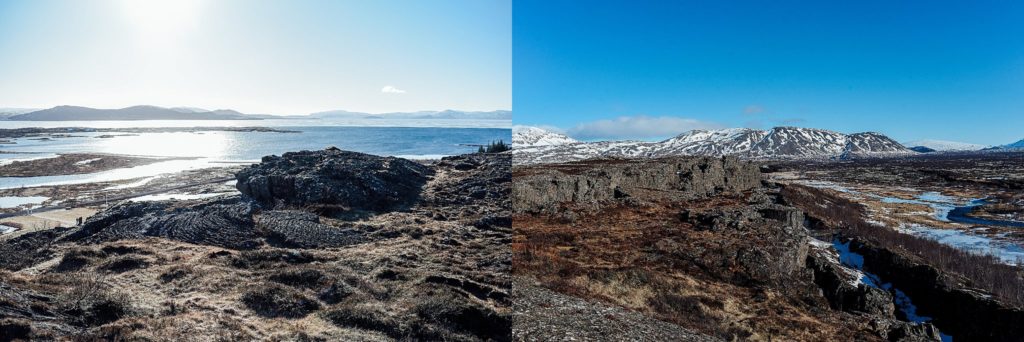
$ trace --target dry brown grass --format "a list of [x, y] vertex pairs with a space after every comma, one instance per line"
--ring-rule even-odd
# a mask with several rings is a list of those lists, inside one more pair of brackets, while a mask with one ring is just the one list
[[729, 339], [764, 341], [781, 339], [807, 341], [858, 335], [859, 326], [843, 322], [841, 313], [828, 312], [769, 288], [753, 288], [734, 285], [707, 275], [700, 269], [660, 253], [653, 247], [665, 240], [700, 248], [701, 240], [714, 238], [707, 232], [697, 231], [677, 218], [680, 208], [709, 208], [744, 204], [741, 200], [721, 198], [697, 203], [663, 203], [637, 208], [617, 207], [604, 209], [598, 214], [580, 217], [571, 223], [549, 218], [524, 215], [514, 217], [513, 260], [513, 274], [534, 278], [546, 287], [565, 294], [608, 302], [711, 335]]

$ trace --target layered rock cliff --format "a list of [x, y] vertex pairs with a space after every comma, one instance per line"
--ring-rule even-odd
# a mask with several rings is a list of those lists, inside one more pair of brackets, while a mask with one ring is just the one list
[[745, 192], [760, 186], [762, 178], [757, 165], [730, 157], [683, 157], [648, 160], [622, 160], [618, 159], [550, 165], [545, 167], [523, 168], [514, 174], [515, 180], [513, 187], [513, 208], [516, 213], [548, 213], [556, 211], [559, 204], [570, 203], [575, 207], [595, 209], [603, 204], [632, 197], [668, 197], [685, 200], [705, 198], [719, 194]]

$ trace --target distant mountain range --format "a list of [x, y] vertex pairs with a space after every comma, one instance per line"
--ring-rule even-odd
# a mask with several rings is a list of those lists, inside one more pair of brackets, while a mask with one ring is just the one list
[[9, 117], [39, 110], [40, 109], [20, 108], [0, 108], [0, 120], [3, 120]]
[[534, 127], [520, 127], [513, 130], [513, 153], [516, 163], [528, 164], [562, 162], [600, 157], [612, 157], [625, 158], [678, 156], [682, 155], [721, 156], [729, 155], [752, 159], [817, 159], [912, 155], [918, 153], [908, 149], [901, 144], [879, 133], [871, 132], [847, 134], [818, 129], [791, 127], [777, 127], [767, 130], [739, 128], [718, 130], [692, 130], [669, 139], [657, 142], [625, 141], [580, 142], [566, 136]]
[[392, 119], [466, 119], [489, 120], [512, 120], [512, 112], [504, 110], [490, 111], [458, 111], [454, 110], [432, 111], [404, 112], [394, 112], [390, 113], [374, 114], [337, 110], [309, 114], [310, 117], [319, 118], [348, 118], [371, 119], [383, 118]]
[[492, 111], [488, 112], [447, 110], [438, 111], [403, 112], [374, 114], [344, 111], [334, 111], [322, 112], [301, 116], [283, 116], [259, 114], [245, 114], [232, 110], [209, 110], [192, 107], [178, 107], [170, 108], [142, 105], [118, 109], [100, 109], [77, 106], [59, 106], [47, 109], [0, 109], [0, 120], [25, 121], [92, 121], [115, 120], [249, 120], [272, 119], [301, 119], [305, 118], [334, 119], [340, 118], [369, 119], [385, 118], [390, 119], [467, 119], [490, 120], [511, 120], [511, 111]]
[[251, 116], [232, 110], [195, 111], [191, 109], [181, 108], [167, 108], [152, 106], [136, 106], [118, 109], [100, 109], [76, 106], [58, 106], [52, 108], [40, 110], [9, 116], [6, 120], [21, 121], [91, 121], [114, 120], [247, 120], [260, 119], [260, 116]]

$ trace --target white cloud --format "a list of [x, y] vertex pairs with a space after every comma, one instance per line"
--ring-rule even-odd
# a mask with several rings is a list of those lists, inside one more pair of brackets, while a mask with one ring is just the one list
[[390, 85], [386, 86], [384, 86], [381, 90], [382, 93], [398, 94], [402, 94], [406, 93], [406, 91], [402, 89], [400, 89]]
[[569, 135], [575, 138], [586, 140], [607, 139], [635, 139], [658, 138], [673, 136], [693, 129], [719, 129], [725, 127], [720, 124], [693, 119], [667, 116], [655, 117], [639, 115], [637, 116], [624, 116], [613, 119], [607, 119], [590, 122], [582, 123], [568, 130]]

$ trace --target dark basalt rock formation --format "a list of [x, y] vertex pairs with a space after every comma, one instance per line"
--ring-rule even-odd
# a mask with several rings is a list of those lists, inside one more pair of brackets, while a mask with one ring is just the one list
[[55, 229], [31, 232], [22, 235], [12, 239], [0, 243], [0, 269], [14, 270], [18, 270], [29, 266], [52, 257], [55, 252], [48, 246], [56, 240], [68, 232], [71, 228], [55, 228]]
[[486, 200], [506, 202], [510, 201], [509, 184], [512, 180], [510, 176], [511, 164], [511, 157], [506, 155], [499, 158], [491, 156], [475, 154], [445, 157], [438, 163], [438, 167], [449, 167], [464, 172], [472, 172], [480, 175], [446, 187], [436, 187], [434, 192], [428, 200], [434, 205], [455, 205], [471, 203], [475, 201]]
[[645, 197], [670, 197], [683, 200], [705, 198], [719, 194], [744, 192], [760, 186], [762, 177], [757, 165], [730, 157], [715, 158], [709, 157], [691, 157], [687, 158], [667, 158], [641, 161], [637, 160], [602, 160], [548, 165], [513, 174], [516, 180], [513, 185], [514, 213], [551, 213], [556, 211], [559, 204], [571, 201], [576, 208], [596, 209], [600, 204], [633, 198], [640, 192], [648, 193]]
[[272, 211], [264, 212], [256, 217], [256, 226], [261, 235], [266, 236], [268, 243], [282, 247], [295, 248], [316, 248], [345, 246], [365, 241], [361, 233], [351, 229], [338, 228], [320, 223], [320, 217], [316, 214], [300, 211], [288, 210], [290, 211]]
[[849, 275], [843, 271], [834, 255], [828, 255], [829, 251], [814, 249], [808, 256], [807, 265], [814, 273], [814, 282], [821, 288], [824, 295], [833, 309], [851, 312], [859, 312], [878, 315], [885, 317], [893, 317], [895, 310], [892, 295], [886, 291], [862, 283], [855, 285], [848, 282]]
[[84, 223], [80, 230], [70, 235], [69, 239], [86, 243], [150, 237], [160, 237], [192, 243], [216, 246], [235, 249], [253, 249], [261, 244], [258, 234], [253, 228], [255, 224], [252, 217], [255, 209], [251, 203], [234, 198], [205, 201], [180, 205], [173, 202], [128, 202], [120, 204], [91, 217]]
[[889, 341], [900, 342], [941, 341], [940, 331], [933, 325], [926, 323], [919, 324], [893, 319], [875, 319], [870, 322], [869, 326], [881, 337]]
[[338, 206], [349, 209], [376, 211], [385, 211], [412, 204], [432, 173], [430, 168], [422, 164], [399, 158], [378, 156], [329, 148], [322, 151], [306, 151], [285, 153], [281, 156], [266, 156], [260, 164], [255, 164], [237, 174], [237, 189], [244, 195], [254, 200], [266, 208], [315, 205]]
[[[241, 198], [218, 199], [181, 204], [172, 202], [126, 202], [91, 217], [69, 239], [89, 243], [148, 237], [162, 237], [192, 243], [235, 249], [253, 249], [266, 242], [275, 246], [293, 248], [316, 248], [345, 246], [367, 241], [360, 232], [321, 224], [318, 214], [296, 210], [271, 210], [260, 213], [260, 208], [329, 206], [336, 209], [384, 211], [410, 205], [417, 201], [422, 187], [433, 172], [430, 167], [407, 160], [332, 149], [321, 151], [302, 151], [264, 158], [264, 162], [241, 171], [238, 175], [238, 188], [246, 195]], [[486, 186], [479, 186], [472, 193], [483, 191], [485, 197], [497, 197], [501, 194], [488, 194]], [[477, 160], [475, 165], [484, 165], [484, 161]]]
[[762, 203], [753, 205], [725, 209], [717, 208], [704, 211], [685, 210], [680, 213], [680, 219], [692, 225], [698, 230], [707, 231], [716, 238], [707, 240], [705, 249], [694, 250], [685, 246], [675, 246], [666, 239], [655, 246], [659, 251], [702, 265], [703, 270], [720, 278], [743, 284], [760, 283], [785, 284], [793, 277], [803, 272], [808, 252], [808, 235], [802, 225], [803, 213], [795, 209], [773, 204]]

